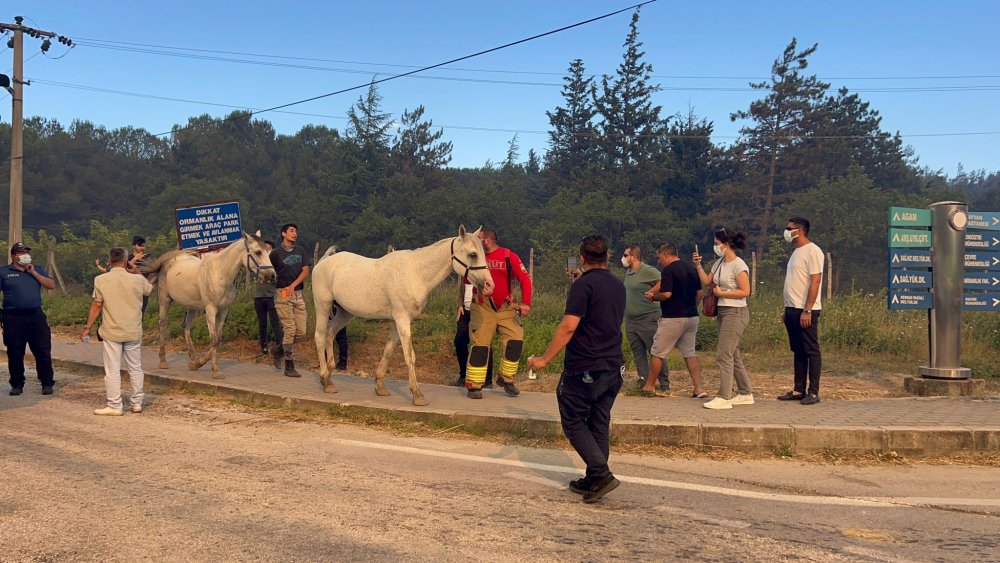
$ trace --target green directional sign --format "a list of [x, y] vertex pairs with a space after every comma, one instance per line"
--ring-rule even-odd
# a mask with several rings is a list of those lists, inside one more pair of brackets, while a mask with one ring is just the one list
[[889, 214], [889, 227], [931, 227], [931, 210], [914, 208], [894, 207], [890, 207]]
[[905, 229], [891, 228], [889, 231], [889, 248], [928, 248], [932, 246], [932, 235], [931, 231], [923, 230]]

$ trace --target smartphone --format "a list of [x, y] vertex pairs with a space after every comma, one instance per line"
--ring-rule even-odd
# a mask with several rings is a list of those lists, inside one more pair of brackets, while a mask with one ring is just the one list
[[697, 243], [696, 245], [695, 243], [694, 248], [695, 254], [699, 254], [700, 256], [700, 254]]
[[569, 269], [573, 269], [577, 267], [577, 258], [573, 257], [569, 257], [567, 260], [567, 268]]

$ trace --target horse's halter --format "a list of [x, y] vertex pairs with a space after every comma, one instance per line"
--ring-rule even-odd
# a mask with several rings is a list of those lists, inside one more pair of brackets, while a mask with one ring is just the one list
[[460, 237], [457, 237], [451, 241], [451, 255], [452, 260], [458, 262], [461, 266], [465, 268], [465, 272], [463, 273], [463, 277], [467, 279], [469, 271], [480, 270], [488, 270], [488, 266], [469, 266], [463, 261], [455, 255], [454, 248], [454, 243]]
[[245, 236], [243, 238], [244, 245], [247, 253], [246, 268], [253, 273], [256, 281], [260, 281], [260, 275], [262, 270], [274, 270], [274, 266], [262, 266], [253, 255]]

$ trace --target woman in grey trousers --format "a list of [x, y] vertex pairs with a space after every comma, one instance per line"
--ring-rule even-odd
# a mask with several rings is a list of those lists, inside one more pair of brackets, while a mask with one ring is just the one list
[[715, 233], [714, 251], [718, 259], [707, 273], [703, 268], [701, 256], [696, 253], [693, 258], [701, 283], [706, 286], [715, 281], [714, 293], [718, 298], [717, 327], [718, 331], [717, 359], [720, 375], [720, 390], [715, 398], [702, 405], [709, 409], [730, 409], [735, 405], [754, 405], [752, 386], [739, 349], [740, 341], [749, 324], [749, 315], [746, 298], [750, 295], [749, 270], [746, 263], [735, 252], [746, 247], [746, 235], [741, 232], [736, 232], [723, 228]]

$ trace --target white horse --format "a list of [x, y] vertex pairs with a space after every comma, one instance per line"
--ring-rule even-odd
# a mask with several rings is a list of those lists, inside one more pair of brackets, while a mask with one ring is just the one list
[[[396, 344], [400, 342], [409, 375], [409, 385], [414, 405], [421, 406], [428, 404], [417, 383], [415, 367], [415, 356], [411, 341], [411, 322], [421, 314], [429, 295], [452, 271], [467, 278], [486, 296], [493, 292], [493, 283], [485, 258], [485, 251], [476, 233], [468, 233], [462, 225], [456, 237], [444, 239], [429, 246], [413, 250], [396, 250], [378, 259], [369, 258], [346, 252], [338, 253], [332, 246], [317, 263], [312, 273], [314, 301], [317, 321], [314, 334], [320, 365], [321, 379], [325, 393], [335, 393], [336, 389], [330, 378], [330, 365], [327, 355], [328, 346], [332, 349], [332, 336], [356, 316], [369, 319], [392, 319], [394, 324], [375, 374], [377, 395], [386, 396], [390, 394], [385, 387], [383, 379]], [[332, 318], [322, 312], [334, 311]]]
[[[189, 250], [174, 250], [166, 253], [151, 264], [143, 267], [143, 271], [152, 274], [158, 286], [159, 310], [159, 367], [165, 370], [168, 366], [165, 353], [169, 307], [175, 301], [187, 309], [184, 324], [184, 332], [189, 358], [188, 368], [193, 371], [199, 369], [210, 359], [213, 378], [224, 378], [216, 362], [216, 350], [219, 343], [228, 309], [236, 296], [235, 281], [245, 266], [260, 284], [274, 280], [275, 272], [269, 258], [269, 252], [258, 232], [255, 236], [244, 233], [241, 241], [233, 242], [219, 252], [201, 257]], [[210, 350], [203, 356], [197, 359], [191, 336], [191, 328], [195, 317], [200, 310], [205, 312], [210, 338]]]

